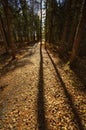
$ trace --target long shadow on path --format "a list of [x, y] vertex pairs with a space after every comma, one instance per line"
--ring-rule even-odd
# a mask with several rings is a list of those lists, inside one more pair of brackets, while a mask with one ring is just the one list
[[38, 93], [37, 97], [38, 95], [37, 99], [38, 97], [37, 102], [38, 116], [37, 120], [38, 122], [38, 129], [41, 130], [47, 130], [47, 127], [45, 119], [45, 108], [44, 104], [45, 106], [44, 95], [44, 86], [43, 73], [43, 62], [42, 49], [42, 45], [40, 45], [40, 62], [39, 75], [38, 89]]
[[0, 64], [2, 68], [0, 70], [0, 76], [5, 75], [5, 74], [18, 68], [24, 67], [25, 65], [29, 65], [34, 64], [30, 61], [30, 57], [34, 55], [36, 52], [38, 44], [36, 43], [28, 46], [26, 46], [17, 50], [16, 53], [17, 58], [14, 60], [12, 60], [11, 56], [7, 54], [2, 54], [4, 55], [0, 56]]
[[47, 52], [47, 48], [46, 51], [51, 61], [56, 72], [57, 76], [58, 77], [62, 87], [63, 87], [64, 92], [68, 100], [68, 102], [70, 106], [72, 109], [72, 111], [74, 115], [74, 119], [76, 120], [79, 130], [84, 130], [83, 126], [81, 122], [81, 118], [80, 118], [76, 109], [73, 103], [72, 98], [72, 97], [69, 93], [65, 85], [65, 84], [62, 79], [56, 66], [48, 51]]

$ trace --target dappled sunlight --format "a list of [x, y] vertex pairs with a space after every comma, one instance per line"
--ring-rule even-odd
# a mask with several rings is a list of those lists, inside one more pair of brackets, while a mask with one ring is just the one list
[[2, 71], [1, 69], [1, 75], [2, 75], [10, 71], [12, 71], [25, 66], [27, 65], [31, 65], [29, 66], [33, 65], [33, 61], [31, 61], [31, 55], [32, 57], [35, 53], [37, 49], [37, 44], [35, 44], [32, 49], [30, 48], [31, 49], [27, 49], [30, 47], [26, 46], [28, 47], [24, 50], [24, 49], [19, 51], [16, 55], [16, 59], [12, 61], [10, 56], [7, 57], [9, 58], [5, 60], [7, 61], [3, 61], [5, 59], [2, 60], [3, 62], [3, 64], [0, 64], [1, 66]]
[[[16, 129], [14, 128], [21, 129], [26, 129], [27, 127], [31, 129], [35, 129], [37, 126], [37, 121], [36, 106], [38, 88], [37, 86], [39, 79], [38, 81], [39, 73], [38, 75], [39, 69], [39, 63], [36, 63], [34, 59], [34, 63], [29, 63], [29, 55], [27, 60], [23, 58], [22, 58], [17, 61], [16, 66], [16, 70], [8, 73], [9, 74], [4, 74], [0, 80], [0, 87], [1, 85], [0, 93], [1, 97], [0, 95], [0, 127], [2, 127], [2, 128], [6, 126], [7, 130], [8, 129]], [[35, 53], [35, 57], [37, 54], [37, 61], [40, 57], [39, 48], [38, 50], [36, 55]], [[23, 63], [28, 65], [21, 67], [22, 62], [25, 62]], [[6, 120], [9, 123], [6, 125]], [[17, 68], [18, 66], [19, 68], [18, 70]], [[40, 47], [36, 47], [38, 48]], [[35, 58], [34, 56], [33, 58]], [[35, 67], [35, 63], [36, 65]], [[2, 121], [3, 119], [3, 123]]]
[[[61, 72], [61, 74], [62, 78], [61, 78], [59, 73], [56, 68], [55, 65], [54, 65], [57, 75], [57, 79], [56, 77], [58, 85], [55, 84], [55, 81], [49, 80], [51, 81], [49, 82], [53, 82], [52, 86], [49, 85], [48, 81], [44, 80], [47, 82], [46, 86], [48, 86], [48, 92], [47, 90], [48, 98], [46, 95], [46, 99], [48, 104], [48, 110], [50, 105], [50, 108], [52, 108], [51, 111], [52, 113], [50, 114], [54, 114], [56, 115], [57, 113], [57, 119], [58, 119], [60, 115], [61, 117], [61, 113], [62, 115], [61, 120], [63, 120], [63, 116], [64, 116], [64, 120], [67, 121], [69, 119], [74, 120], [76, 121], [74, 122], [78, 122], [79, 127], [82, 128], [82, 124], [80, 127], [80, 122], [81, 118], [80, 121], [78, 116], [77, 118], [78, 114], [78, 111], [76, 111], [77, 107], [76, 109], [75, 103], [77, 102], [73, 103], [72, 98], [73, 97], [69, 94], [71, 90], [71, 88], [69, 92], [68, 92], [67, 88], [68, 90], [68, 86], [65, 86], [65, 85], [62, 79], [63, 79], [63, 76]], [[55, 100], [53, 96], [53, 95], [50, 95], [49, 96], [49, 92], [51, 93], [50, 91], [52, 91], [52, 93], [53, 94], [54, 91], [55, 93]], [[54, 126], [55, 125], [57, 121], [54, 120], [53, 124], [54, 122]], [[70, 128], [72, 127], [71, 120], [70, 122]], [[62, 122], [58, 122], [58, 128], [60, 124]], [[50, 117], [48, 113], [49, 118], [51, 119], [53, 115]], [[66, 120], [65, 114], [66, 116], [68, 115], [68, 117]], [[50, 75], [48, 79], [52, 77]], [[65, 124], [65, 129], [66, 127], [66, 125], [68, 124]], [[47, 72], [49, 71], [47, 68]], [[48, 64], [46, 65], [49, 65], [49, 61]], [[54, 80], [54, 78], [52, 75], [53, 79]], [[63, 126], [64, 128], [64, 125], [61, 124]], [[53, 64], [55, 63], [53, 62], [52, 60]], [[55, 90], [55, 88], [56, 89], [56, 93]], [[68, 113], [70, 113], [72, 114], [68, 114]], [[60, 83], [59, 81], [60, 79]], [[67, 122], [63, 122], [65, 123]], [[76, 123], [74, 123], [76, 124], [78, 123]], [[65, 81], [66, 83], [66, 80]], [[67, 81], [68, 83], [68, 80]]]
[[73, 0], [15, 0], [0, 0], [0, 130], [86, 130], [86, 30], [85, 26], [86, 22], [86, 0], [79, 1]]
[[[26, 128], [30, 129], [45, 130], [52, 130], [56, 129], [60, 130], [61, 128], [66, 129], [68, 128], [77, 130], [78, 129], [84, 130], [85, 118], [84, 119], [85, 113], [85, 95], [79, 90], [76, 87], [73, 83], [74, 79], [74, 75], [71, 76], [71, 71], [69, 71], [67, 67], [66, 67], [62, 62], [60, 67], [59, 60], [61, 63], [61, 60], [57, 57], [53, 56], [53, 55], [48, 49], [47, 52], [41, 44], [37, 44], [37, 47], [35, 53], [30, 58], [28, 54], [28, 58], [23, 57], [15, 61], [12, 61], [15, 63], [16, 67], [14, 71], [13, 70], [6, 74], [6, 72], [0, 79], [0, 95], [1, 93], [0, 102], [0, 111], [1, 127], [12, 128], [24, 129]], [[11, 66], [13, 65], [11, 62]], [[7, 120], [8, 124], [6, 122]], [[20, 66], [23, 65], [22, 67]], [[78, 83], [77, 86], [78, 88]], [[2, 121], [3, 118], [3, 123]]]

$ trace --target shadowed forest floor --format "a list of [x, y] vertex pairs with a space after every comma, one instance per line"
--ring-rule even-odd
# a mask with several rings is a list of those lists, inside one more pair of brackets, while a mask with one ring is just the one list
[[[28, 46], [16, 54], [17, 59], [11, 62], [9, 56], [8, 56], [6, 65], [1, 59], [0, 76], [1, 74], [0, 81], [0, 130], [86, 130], [86, 89], [85, 87], [77, 76], [67, 65], [63, 64], [63, 63], [59, 57], [60, 56], [55, 56], [48, 50], [46, 50], [38, 43], [32, 46]], [[8, 62], [9, 60], [9, 64], [7, 64]]]

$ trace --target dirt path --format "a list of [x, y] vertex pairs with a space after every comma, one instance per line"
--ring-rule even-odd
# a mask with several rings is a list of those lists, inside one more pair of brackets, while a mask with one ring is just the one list
[[[71, 70], [61, 63], [61, 61], [58, 56], [55, 58], [50, 52], [45, 50], [45, 49], [40, 47], [40, 44], [36, 44], [32, 47], [28, 47], [20, 53], [24, 53], [25, 54], [21, 55], [18, 54], [18, 59], [11, 64], [10, 67], [7, 67], [8, 72], [3, 74], [0, 79], [0, 85], [2, 89], [0, 91], [0, 130], [85, 130], [86, 128], [86, 92], [83, 87], [79, 80], [78, 80], [76, 76]], [[78, 81], [78, 84], [75, 82]]]

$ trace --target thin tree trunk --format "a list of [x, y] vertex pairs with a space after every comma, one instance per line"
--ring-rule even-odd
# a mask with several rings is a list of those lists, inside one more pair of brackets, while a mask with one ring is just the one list
[[69, 36], [68, 38], [69, 48], [71, 48], [73, 43], [76, 30], [76, 27], [78, 23], [77, 17], [78, 13], [76, 8], [77, 2], [76, 0], [73, 0], [72, 7], [71, 12], [72, 10], [72, 14], [74, 14], [72, 21], [72, 26], [71, 24]]
[[28, 35], [27, 28], [28, 24], [27, 15], [27, 1], [25, 0], [20, 0], [21, 8], [22, 6], [22, 11], [24, 19], [24, 41], [27, 41], [28, 37], [27, 39]]
[[41, 15], [40, 26], [40, 40], [42, 44], [42, 0], [40, 2], [40, 9], [41, 13], [40, 11]]
[[46, 3], [46, 13], [45, 26], [45, 48], [46, 48], [47, 36], [47, 16], [48, 18], [47, 11], [47, 1]]
[[67, 32], [68, 29], [69, 19], [70, 14], [71, 2], [72, 1], [68, 0], [67, 1], [66, 14], [67, 14], [66, 17], [63, 31], [61, 41], [63, 44], [66, 40]]
[[74, 39], [74, 35], [76, 30], [77, 20], [77, 13], [76, 13], [73, 20], [72, 26], [70, 30], [69, 38], [68, 39], [68, 43], [70, 44], [70, 48], [72, 46]]
[[49, 30], [48, 35], [48, 39], [49, 43], [53, 43], [53, 17], [54, 13], [53, 15], [54, 5], [54, 1], [50, 0], [49, 1], [49, 6], [48, 4], [49, 8], [48, 6], [49, 14], [48, 18], [49, 16], [48, 22], [48, 26]]
[[6, 37], [5, 31], [3, 25], [1, 15], [0, 18], [0, 28], [2, 36], [4, 41], [4, 45], [6, 49], [7, 53], [8, 51], [8, 47]]

